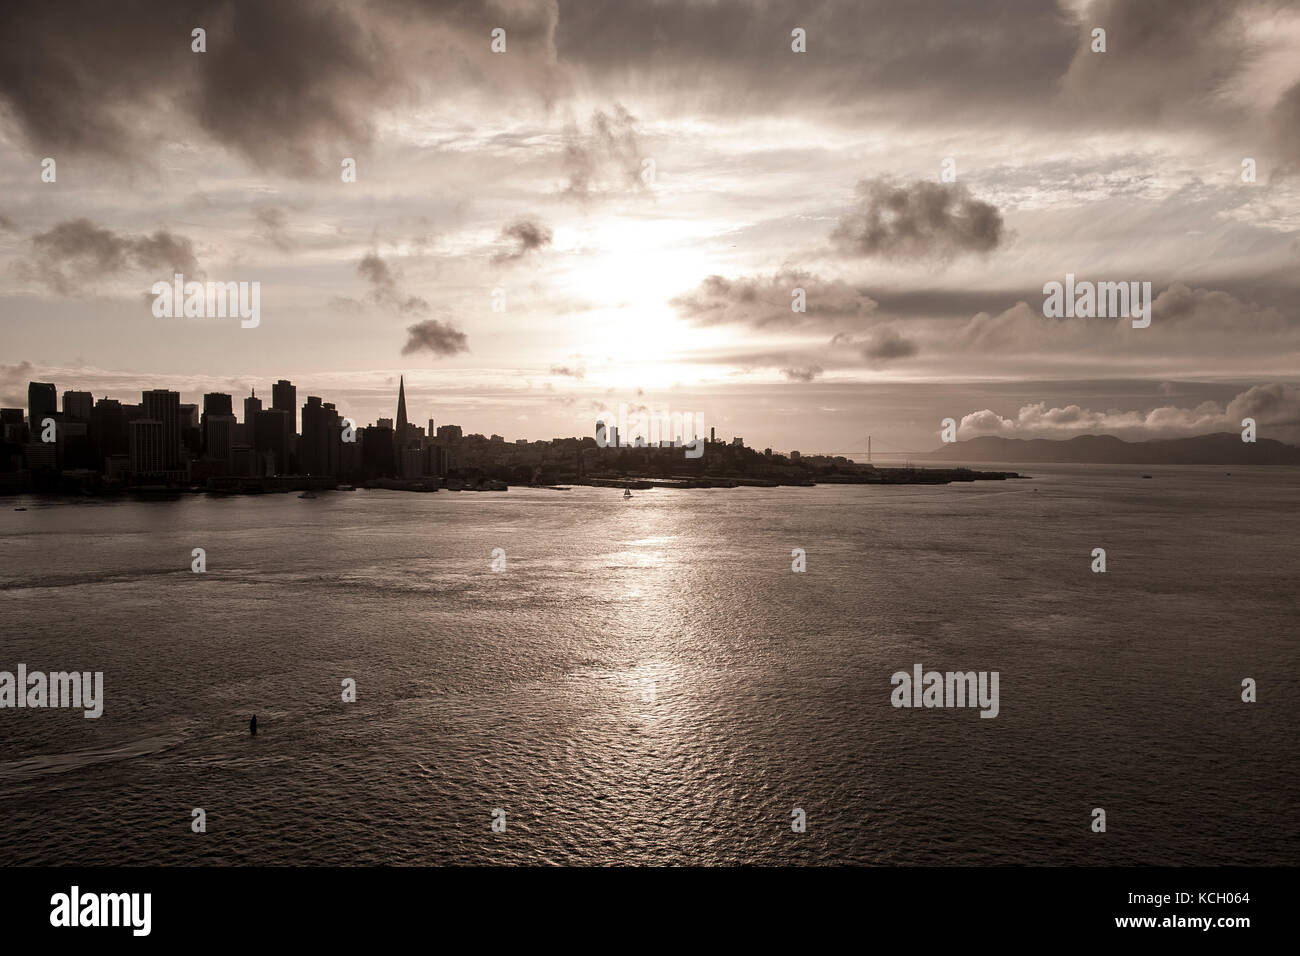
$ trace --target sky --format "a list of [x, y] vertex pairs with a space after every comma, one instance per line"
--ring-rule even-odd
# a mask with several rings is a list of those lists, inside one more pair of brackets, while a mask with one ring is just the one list
[[[744, 0], [249, 2], [10, 2], [0, 13], [0, 405], [25, 405], [29, 379], [135, 402], [142, 388], [173, 387], [192, 403], [211, 390], [243, 397], [284, 377], [363, 424], [395, 413], [397, 380], [404, 375], [409, 417], [512, 439], [584, 435], [622, 406], [691, 414], [754, 447], [817, 452], [905, 453], [937, 448], [943, 418], [959, 422], [958, 436], [1061, 437], [1100, 432], [1136, 440], [1236, 430], [1254, 416], [1261, 437], [1300, 441], [1300, 3], [1190, 0], [755, 3]], [[155, 317], [151, 286], [180, 272], [191, 281], [259, 282], [261, 315], [253, 329], [227, 317]], [[1151, 283], [1151, 322], [1044, 315], [1045, 283], [1077, 281]]]

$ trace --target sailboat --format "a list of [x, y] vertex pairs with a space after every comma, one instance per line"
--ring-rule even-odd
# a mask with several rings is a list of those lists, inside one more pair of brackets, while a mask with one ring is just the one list
[[626, 487], [623, 496], [624, 499], [629, 499], [633, 497], [630, 487]]

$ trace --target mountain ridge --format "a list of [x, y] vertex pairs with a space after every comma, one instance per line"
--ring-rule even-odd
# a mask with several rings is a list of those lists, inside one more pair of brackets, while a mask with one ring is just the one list
[[1116, 464], [1165, 464], [1300, 465], [1300, 448], [1271, 439], [1259, 439], [1253, 443], [1244, 443], [1236, 432], [1220, 432], [1199, 436], [1131, 442], [1106, 434], [1088, 434], [1066, 439], [1025, 439], [985, 436], [948, 444], [921, 457], [948, 461], [979, 462], [995, 461], [1013, 462]]

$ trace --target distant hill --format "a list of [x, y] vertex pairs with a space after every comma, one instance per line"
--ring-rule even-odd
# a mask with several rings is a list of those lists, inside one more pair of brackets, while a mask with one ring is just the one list
[[1085, 435], [1066, 440], [1032, 439], [1016, 439], [988, 436], [948, 444], [922, 457], [950, 461], [975, 462], [1016, 462], [1113, 464], [1300, 465], [1300, 448], [1270, 439], [1260, 439], [1253, 443], [1242, 442], [1239, 433], [1216, 433], [1186, 438], [1130, 442], [1108, 435]]

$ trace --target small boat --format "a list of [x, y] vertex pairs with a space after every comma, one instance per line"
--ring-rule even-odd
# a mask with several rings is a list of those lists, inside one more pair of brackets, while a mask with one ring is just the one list
[[1151, 479], [1152, 475], [1148, 474], [1144, 474], [1140, 476], [1143, 479]]
[[15, 510], [14, 511], [24, 512], [28, 510], [26, 507], [17, 507], [13, 509]]
[[308, 490], [300, 494], [297, 498], [304, 499], [314, 499], [317, 497], [312, 491]]
[[624, 499], [629, 499], [633, 497], [630, 487], [625, 489], [623, 496]]

